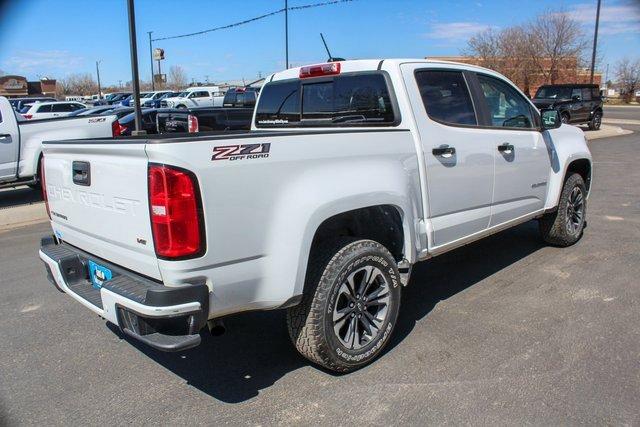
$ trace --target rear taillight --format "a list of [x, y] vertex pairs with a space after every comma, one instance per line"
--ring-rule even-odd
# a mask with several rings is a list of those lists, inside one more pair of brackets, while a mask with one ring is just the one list
[[117, 119], [112, 124], [112, 135], [113, 137], [120, 136], [126, 131], [126, 127], [122, 126]]
[[186, 170], [170, 166], [153, 164], [149, 166], [148, 175], [150, 214], [156, 255], [161, 258], [168, 259], [181, 259], [197, 257], [203, 254], [205, 249], [204, 232], [201, 203], [197, 180], [194, 174]]
[[23, 114], [23, 117], [26, 119], [32, 119], [33, 116], [30, 114]]
[[51, 220], [51, 216], [48, 201], [45, 176], [45, 160], [43, 156], [40, 161], [40, 169], [39, 173], [40, 177], [40, 182], [42, 193], [43, 199], [45, 203], [46, 211], [49, 218]]
[[340, 74], [341, 68], [341, 64], [338, 62], [334, 62], [330, 63], [320, 64], [315, 65], [300, 67], [299, 78], [306, 78], [322, 76], [331, 75], [335, 75]]
[[191, 133], [195, 133], [199, 132], [199, 124], [198, 119], [196, 116], [189, 114], [188, 117], [188, 132]]

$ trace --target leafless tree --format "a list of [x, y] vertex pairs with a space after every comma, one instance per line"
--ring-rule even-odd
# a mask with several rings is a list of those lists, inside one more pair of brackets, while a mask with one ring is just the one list
[[182, 89], [187, 86], [188, 82], [188, 78], [183, 68], [177, 65], [174, 65], [170, 67], [168, 79], [168, 86], [175, 90]]
[[588, 45], [582, 33], [579, 23], [566, 13], [548, 11], [525, 23], [505, 28], [499, 31], [488, 29], [471, 37], [463, 53], [478, 58], [480, 64], [488, 68], [493, 69], [505, 75], [529, 93], [530, 78], [534, 74], [541, 74], [547, 83], [554, 83], [558, 75], [559, 67], [571, 62], [575, 59], [574, 68], [578, 67], [583, 53]]
[[631, 60], [630, 58], [625, 58], [617, 62], [615, 71], [616, 79], [620, 89], [621, 94], [627, 102], [631, 101], [635, 96], [635, 92], [640, 88], [640, 59]]
[[527, 25], [527, 30], [531, 37], [529, 47], [532, 60], [536, 63], [539, 70], [544, 76], [548, 83], [554, 84], [558, 76], [561, 66], [576, 59], [575, 67], [583, 65], [583, 55], [588, 45], [581, 28], [580, 24], [567, 13], [563, 11], [558, 12], [548, 11], [537, 16], [532, 22]]
[[90, 73], [83, 73], [81, 74], [73, 74], [57, 81], [57, 91], [56, 95], [61, 98], [65, 96], [74, 95], [89, 95], [96, 94], [98, 90], [97, 84]]

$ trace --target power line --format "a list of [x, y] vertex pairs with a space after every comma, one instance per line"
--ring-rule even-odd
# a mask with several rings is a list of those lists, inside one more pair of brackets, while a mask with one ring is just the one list
[[288, 9], [289, 11], [307, 9], [333, 5], [341, 3], [351, 2], [356, 0], [334, 0], [330, 1], [327, 1], [310, 4], [279, 9], [262, 15], [258, 16], [234, 23], [209, 29], [191, 33], [184, 34], [153, 39], [153, 41], [158, 41], [182, 38], [200, 35], [225, 29], [233, 28], [273, 16], [284, 12]]

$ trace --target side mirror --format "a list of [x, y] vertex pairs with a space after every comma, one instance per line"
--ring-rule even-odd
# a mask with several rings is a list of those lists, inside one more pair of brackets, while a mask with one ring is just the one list
[[541, 114], [542, 130], [546, 130], [555, 129], [560, 127], [562, 123], [561, 118], [559, 112], [555, 109], [542, 109]]

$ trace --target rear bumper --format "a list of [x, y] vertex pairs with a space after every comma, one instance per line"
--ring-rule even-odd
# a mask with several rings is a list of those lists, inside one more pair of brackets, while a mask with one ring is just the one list
[[[52, 237], [42, 238], [39, 254], [46, 267], [49, 281], [60, 291], [66, 293], [91, 310], [108, 321], [118, 325], [124, 333], [162, 351], [178, 351], [197, 346], [200, 342], [199, 330], [206, 324], [209, 311], [209, 288], [205, 285], [189, 285], [178, 287], [168, 287], [119, 267], [62, 242], [58, 242]], [[91, 260], [113, 271], [113, 278], [103, 283], [102, 287], [98, 289], [94, 288], [89, 278], [87, 263]]]

